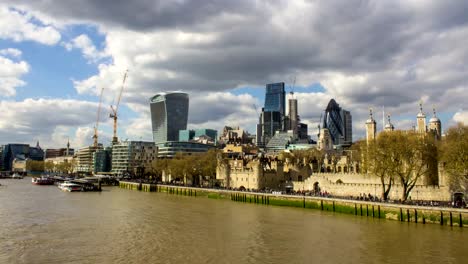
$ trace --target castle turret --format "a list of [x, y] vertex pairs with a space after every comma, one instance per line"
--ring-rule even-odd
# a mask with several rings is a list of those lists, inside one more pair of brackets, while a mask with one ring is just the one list
[[394, 127], [392, 123], [391, 124], [390, 114], [388, 114], [387, 117], [387, 124], [385, 126], [385, 131], [394, 131]]
[[370, 109], [370, 116], [368, 120], [366, 122], [366, 139], [368, 143], [376, 138], [376, 122], [373, 117], [372, 109]]
[[426, 133], [426, 116], [423, 112], [422, 103], [421, 101], [419, 105], [420, 106], [420, 110], [418, 114], [417, 115], [417, 132], [422, 134], [425, 133]]
[[430, 119], [429, 124], [429, 131], [433, 133], [434, 134], [436, 139], [440, 139], [441, 137], [441, 123], [440, 119], [436, 116], [436, 110], [437, 109], [433, 108], [433, 117]]

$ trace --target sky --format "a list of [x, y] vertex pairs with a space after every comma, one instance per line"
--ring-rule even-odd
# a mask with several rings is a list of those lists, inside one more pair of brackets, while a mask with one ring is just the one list
[[420, 101], [429, 120], [435, 107], [444, 130], [458, 122], [468, 123], [468, 49], [466, 45], [468, 30], [468, 1], [421, 1], [415, 0], [391, 1], [351, 0], [347, 1], [239, 0], [136, 0], [132, 1], [108, 0], [55, 1], [51, 0], [0, 0], [0, 144], [15, 143], [41, 144], [44, 148], [63, 148], [68, 140], [75, 149], [91, 144], [97, 113], [100, 90], [104, 88], [102, 110], [99, 125], [99, 141], [108, 146], [112, 136], [112, 121], [109, 117], [110, 105], [115, 104], [122, 83], [124, 72], [129, 69], [119, 111], [118, 135], [121, 140], [152, 140], [148, 98], [159, 92], [176, 90], [188, 92], [190, 97], [189, 128], [211, 128], [221, 130], [225, 125], [242, 127], [254, 134], [259, 112], [264, 103], [265, 83], [286, 82], [287, 92], [294, 91], [297, 99], [301, 121], [309, 125], [309, 134], [316, 138], [319, 117], [332, 97], [345, 109], [351, 111], [353, 119], [353, 140], [365, 136], [364, 124], [372, 107], [380, 130], [384, 108], [397, 129], [409, 129], [415, 124]]

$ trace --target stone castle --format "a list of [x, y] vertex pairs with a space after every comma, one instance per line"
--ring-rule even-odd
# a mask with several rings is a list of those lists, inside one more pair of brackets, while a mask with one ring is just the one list
[[[219, 159], [217, 169], [217, 179], [221, 186], [234, 189], [257, 190], [276, 190], [302, 192], [327, 192], [335, 196], [350, 197], [355, 197], [365, 194], [379, 197], [382, 192], [382, 185], [378, 177], [360, 171], [359, 163], [352, 160], [349, 155], [330, 155], [328, 151], [323, 160], [317, 163], [293, 162], [287, 159], [283, 161], [272, 157], [264, 157], [228, 159]], [[446, 183], [444, 171], [437, 167], [435, 175], [420, 179], [411, 192], [411, 199], [420, 200], [451, 201], [451, 193]], [[417, 116], [417, 126], [415, 130], [419, 133], [427, 133], [439, 139], [441, 138], [441, 124], [434, 109], [434, 115], [429, 122], [429, 126], [426, 126], [426, 117], [422, 110], [422, 104], [420, 104], [420, 110]], [[370, 116], [366, 123], [366, 140], [370, 141], [377, 137], [376, 124], [371, 111]], [[402, 192], [402, 186], [394, 184], [389, 195], [390, 199], [400, 199]], [[389, 115], [385, 127], [385, 131], [394, 131]], [[325, 132], [323, 137], [320, 141], [327, 141]]]

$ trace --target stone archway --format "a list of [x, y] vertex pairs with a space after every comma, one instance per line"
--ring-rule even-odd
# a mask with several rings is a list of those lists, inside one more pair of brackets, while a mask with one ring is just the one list
[[313, 185], [313, 190], [315, 194], [318, 194], [320, 191], [320, 187], [318, 182], [315, 182]]

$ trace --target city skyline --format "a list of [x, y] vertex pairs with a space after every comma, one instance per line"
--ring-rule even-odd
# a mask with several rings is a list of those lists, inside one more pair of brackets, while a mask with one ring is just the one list
[[[467, 122], [466, 97], [468, 91], [465, 65], [468, 57], [464, 42], [468, 35], [467, 19], [463, 12], [467, 8], [466, 3], [434, 3], [418, 4], [412, 1], [385, 3], [378, 1], [310, 3], [295, 1], [269, 3], [242, 1], [228, 4], [215, 0], [210, 7], [190, 1], [182, 3], [153, 3], [160, 8], [150, 8], [145, 1], [137, 1], [131, 5], [112, 3], [113, 9], [106, 8], [107, 2], [81, 1], [70, 6], [59, 1], [7, 1], [0, 2], [0, 77], [0, 110], [3, 114], [0, 123], [0, 144], [18, 142], [33, 145], [39, 140], [44, 147], [64, 147], [69, 138], [74, 149], [91, 144], [100, 89], [105, 87], [99, 141], [106, 144], [112, 136], [112, 120], [108, 119], [109, 106], [116, 98], [124, 70], [129, 69], [129, 79], [123, 94], [118, 133], [119, 139], [152, 140], [151, 118], [146, 99], [161, 91], [182, 90], [191, 97], [188, 126], [192, 128], [210, 127], [220, 130], [224, 125], [239, 126], [253, 134], [264, 101], [265, 83], [285, 82], [286, 93], [294, 90], [301, 120], [308, 125], [310, 135], [316, 135], [320, 116], [330, 99], [334, 99], [353, 115], [353, 141], [364, 137], [368, 108], [373, 107], [378, 130], [382, 130], [382, 107], [389, 114], [396, 129], [410, 129], [415, 123], [419, 101], [423, 100], [423, 111], [430, 118], [434, 104], [444, 130], [458, 121]], [[91, 12], [72, 12], [68, 10], [91, 10]], [[347, 10], [345, 16], [338, 10]]]

